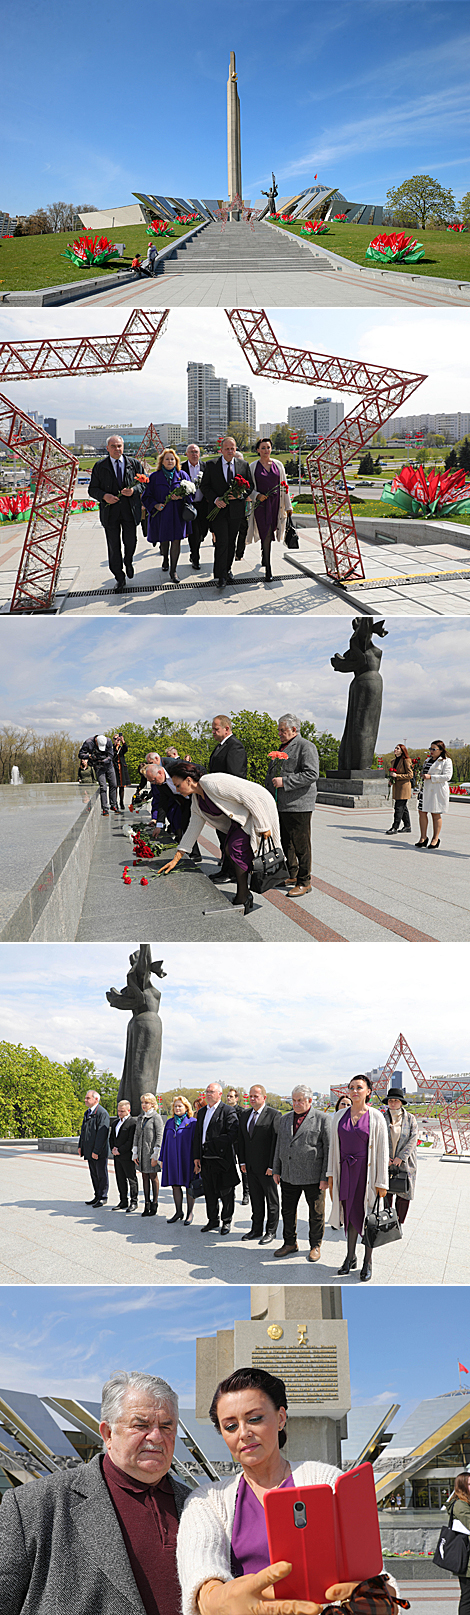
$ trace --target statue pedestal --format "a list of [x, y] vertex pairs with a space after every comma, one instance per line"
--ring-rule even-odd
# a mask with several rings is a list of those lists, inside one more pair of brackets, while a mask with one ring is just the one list
[[357, 807], [381, 807], [386, 804], [388, 797], [388, 778], [383, 769], [367, 769], [344, 771], [327, 771], [326, 778], [321, 778], [317, 792], [317, 802], [322, 805], [352, 808]]

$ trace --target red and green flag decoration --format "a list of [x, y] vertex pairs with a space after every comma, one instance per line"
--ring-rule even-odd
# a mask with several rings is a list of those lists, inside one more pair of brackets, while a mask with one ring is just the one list
[[470, 481], [466, 481], [465, 470], [441, 473], [431, 469], [427, 478], [422, 466], [414, 467], [407, 464], [390, 482], [385, 484], [381, 497], [383, 502], [393, 505], [405, 515], [428, 518], [450, 513], [470, 515]]
[[411, 238], [405, 236], [403, 232], [398, 234], [394, 232], [389, 235], [385, 234], [375, 237], [368, 246], [365, 256], [370, 261], [386, 264], [398, 261], [411, 262], [417, 262], [423, 259], [425, 251], [424, 246]]
[[72, 245], [68, 244], [63, 255], [79, 267], [93, 267], [105, 265], [114, 258], [119, 257], [118, 248], [104, 236], [92, 238], [91, 236], [83, 236], [73, 241]]
[[447, 224], [446, 229], [449, 231], [453, 231], [458, 233], [462, 233], [467, 231], [467, 226], [464, 222], [455, 221], [455, 222]]
[[346, 218], [346, 214], [342, 212], [342, 214], [335, 215], [333, 218], [333, 222], [345, 222]]
[[316, 220], [312, 221], [308, 220], [301, 227], [300, 234], [309, 235], [316, 235], [329, 233], [329, 227], [324, 220]]
[[161, 236], [174, 233], [170, 230], [169, 222], [159, 218], [155, 218], [147, 228], [146, 232], [150, 237]]

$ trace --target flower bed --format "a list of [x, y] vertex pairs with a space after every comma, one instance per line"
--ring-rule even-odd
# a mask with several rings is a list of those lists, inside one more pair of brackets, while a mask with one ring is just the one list
[[329, 233], [329, 226], [322, 220], [315, 220], [313, 221], [306, 221], [301, 225], [300, 234], [307, 235], [316, 235]]
[[437, 515], [447, 514], [451, 511], [463, 515], [470, 514], [470, 481], [466, 482], [466, 474], [464, 470], [440, 473], [431, 470], [427, 478], [422, 466], [415, 467], [408, 465], [402, 467], [399, 473], [388, 483], [384, 484], [381, 500], [396, 507], [403, 514], [415, 517], [431, 518]]
[[170, 227], [170, 222], [162, 219], [155, 218], [147, 228], [146, 230], [147, 236], [156, 237], [172, 236], [173, 232]]
[[424, 246], [411, 238], [405, 236], [403, 232], [398, 234], [394, 233], [379, 235], [370, 242], [365, 254], [366, 259], [373, 262], [387, 263], [396, 261], [417, 262], [424, 258]]
[[99, 267], [107, 264], [120, 255], [117, 246], [113, 244], [104, 236], [99, 237], [82, 236], [72, 244], [68, 244], [63, 255], [79, 267], [86, 266]]

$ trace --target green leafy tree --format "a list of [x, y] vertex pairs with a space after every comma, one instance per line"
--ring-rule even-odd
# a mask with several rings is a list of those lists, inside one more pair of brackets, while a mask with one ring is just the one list
[[73, 1083], [65, 1066], [51, 1061], [34, 1047], [27, 1049], [3, 1041], [0, 1045], [0, 1136], [22, 1138], [68, 1136], [77, 1130], [79, 1114]]
[[327, 770], [336, 770], [338, 765], [338, 759], [340, 740], [328, 732], [317, 733], [314, 723], [306, 720], [301, 723], [301, 735], [315, 744], [319, 755], [320, 771], [323, 775]]
[[459, 210], [461, 222], [469, 226], [470, 224], [470, 191], [463, 196]]
[[110, 1114], [116, 1114], [117, 1095], [120, 1081], [109, 1071], [98, 1072], [93, 1061], [78, 1056], [65, 1063], [65, 1069], [69, 1074], [79, 1109], [80, 1117], [83, 1112], [85, 1096], [90, 1087], [100, 1093], [100, 1101]]
[[359, 461], [359, 475], [367, 476], [372, 474], [374, 470], [374, 461], [371, 453], [369, 452]]
[[458, 463], [457, 454], [455, 448], [452, 449], [445, 459], [445, 470], [454, 470], [458, 468]]
[[283, 422], [276, 425], [272, 435], [272, 446], [274, 451], [290, 449], [292, 444], [290, 428]]
[[233, 420], [229, 422], [228, 432], [234, 438], [238, 448], [242, 450], [250, 446], [251, 440], [251, 432], [247, 422]]
[[261, 713], [243, 710], [239, 713], [231, 713], [233, 731], [246, 748], [248, 760], [248, 778], [263, 785], [268, 767], [268, 755], [270, 750], [280, 750], [280, 744], [277, 723], [267, 712]]
[[397, 222], [404, 224], [418, 224], [423, 231], [431, 219], [440, 222], [448, 222], [455, 214], [455, 201], [452, 191], [441, 186], [438, 181], [427, 175], [416, 175], [402, 183], [399, 187], [392, 187], [387, 192], [388, 207]]
[[459, 450], [459, 468], [463, 469], [466, 473], [470, 473], [470, 442], [467, 436]]

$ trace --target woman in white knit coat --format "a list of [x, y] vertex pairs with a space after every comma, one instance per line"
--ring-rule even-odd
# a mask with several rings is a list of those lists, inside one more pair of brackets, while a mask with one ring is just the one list
[[287, 515], [292, 509], [284, 465], [271, 456], [272, 445], [270, 438], [260, 439], [258, 446], [258, 460], [252, 464], [255, 489], [248, 507], [248, 526], [246, 538], [247, 544], [259, 538], [261, 544], [262, 564], [265, 569], [265, 582], [272, 582], [271, 557], [271, 544], [274, 539], [283, 542], [286, 525]]
[[[322, 1484], [333, 1487], [341, 1471], [334, 1467], [314, 1460], [291, 1465], [282, 1452], [286, 1437], [287, 1399], [284, 1381], [262, 1369], [238, 1369], [218, 1385], [210, 1410], [211, 1419], [227, 1444], [233, 1462], [241, 1466], [241, 1472], [199, 1489], [185, 1503], [177, 1540], [177, 1562], [182, 1591], [183, 1615], [250, 1615], [261, 1606], [263, 1590], [280, 1581], [279, 1596], [283, 1598], [282, 1578], [289, 1571], [285, 1560], [270, 1566], [263, 1501], [264, 1494], [268, 1489]], [[329, 1600], [350, 1597], [357, 1582], [327, 1588], [326, 1595]], [[317, 1615], [323, 1605], [297, 1602], [292, 1606], [299, 1614]], [[280, 1615], [284, 1605], [276, 1600], [266, 1604], [271, 1615]], [[387, 1590], [393, 1595], [396, 1583], [386, 1582]]]
[[429, 755], [433, 760], [423, 778], [422, 801], [422, 811], [423, 815], [430, 813], [432, 817], [433, 831], [432, 839], [429, 843], [428, 850], [434, 850], [439, 847], [442, 824], [442, 814], [448, 812], [450, 795], [449, 782], [452, 778], [453, 768], [452, 760], [447, 756], [445, 745], [441, 740], [435, 740], [429, 748]]
[[[253, 908], [253, 898], [248, 886], [248, 877], [263, 835], [271, 836], [277, 849], [281, 846], [280, 825], [276, 806], [272, 796], [265, 788], [251, 781], [223, 773], [206, 774], [200, 766], [179, 761], [171, 768], [171, 776], [177, 792], [184, 797], [192, 797], [190, 822], [179, 843], [178, 849], [172, 860], [162, 868], [165, 875], [173, 869], [184, 855], [189, 854], [207, 822], [226, 835], [224, 851], [225, 861], [232, 864], [237, 888], [233, 906], [243, 906], [246, 915]], [[159, 784], [158, 771], [153, 775]]]
[[[348, 1086], [351, 1105], [348, 1111], [340, 1110], [332, 1117], [327, 1175], [332, 1204], [329, 1222], [336, 1230], [345, 1225], [347, 1234], [347, 1254], [338, 1275], [347, 1274], [357, 1267], [356, 1248], [357, 1239], [362, 1233], [364, 1219], [368, 1211], [372, 1210], [377, 1194], [385, 1198], [389, 1185], [389, 1145], [387, 1128], [383, 1113], [370, 1107], [372, 1084], [368, 1077], [362, 1074], [352, 1079]], [[363, 1281], [370, 1279], [372, 1274], [372, 1250], [365, 1243], [363, 1265], [360, 1276]]]

